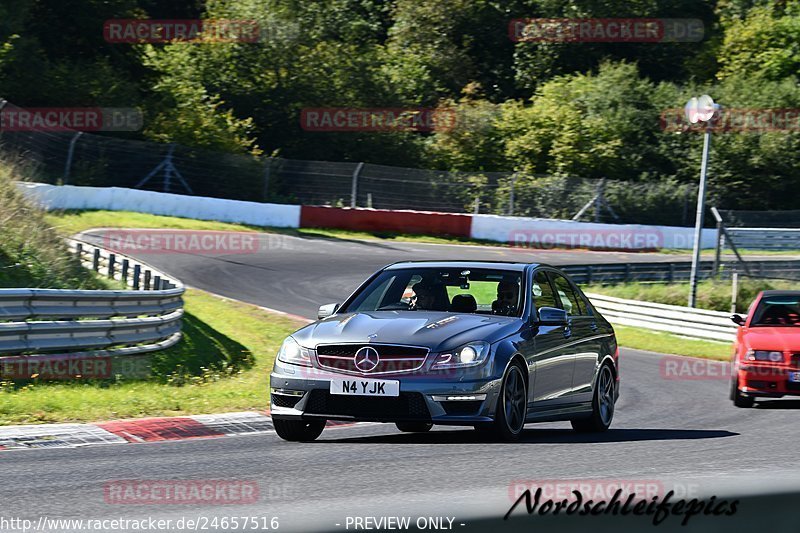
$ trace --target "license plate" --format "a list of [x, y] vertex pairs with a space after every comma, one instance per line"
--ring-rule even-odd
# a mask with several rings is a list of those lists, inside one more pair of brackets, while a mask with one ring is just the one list
[[792, 382], [800, 382], [800, 372], [789, 372], [789, 381]]
[[376, 380], [356, 378], [348, 379], [332, 379], [330, 382], [330, 394], [357, 396], [380, 396], [395, 397], [399, 396], [400, 381], [394, 380]]

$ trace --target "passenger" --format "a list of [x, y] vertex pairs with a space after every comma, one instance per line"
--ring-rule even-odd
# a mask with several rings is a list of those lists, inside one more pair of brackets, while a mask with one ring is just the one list
[[497, 287], [497, 299], [492, 304], [492, 309], [494, 315], [515, 316], [518, 314], [519, 295], [519, 287], [518, 283], [510, 281], [500, 281]]

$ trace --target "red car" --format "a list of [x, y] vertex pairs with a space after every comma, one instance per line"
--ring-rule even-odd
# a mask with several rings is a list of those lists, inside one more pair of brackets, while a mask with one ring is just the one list
[[800, 291], [771, 290], [761, 292], [750, 307], [746, 319], [736, 313], [730, 318], [739, 325], [734, 348], [733, 364], [734, 370], [731, 386], [731, 399], [736, 406], [745, 408], [752, 407], [757, 398], [777, 398], [787, 395], [800, 396]]

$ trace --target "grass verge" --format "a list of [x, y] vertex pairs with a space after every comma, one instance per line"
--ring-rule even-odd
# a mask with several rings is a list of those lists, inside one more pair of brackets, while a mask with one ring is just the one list
[[[584, 290], [589, 293], [595, 293], [622, 298], [674, 305], [683, 306], [687, 305], [690, 287], [688, 283], [676, 283], [672, 284], [635, 282], [615, 285], [593, 285], [585, 286]], [[732, 290], [731, 281], [703, 281], [698, 284], [697, 304], [699, 308], [726, 312], [730, 311], [731, 305]], [[797, 290], [800, 286], [800, 282], [795, 281], [740, 279], [737, 301], [737, 312], [746, 312], [749, 305], [755, 298], [759, 291], [774, 289]]]
[[655, 352], [663, 354], [698, 357], [716, 360], [729, 360], [733, 351], [730, 343], [716, 342], [686, 338], [664, 332], [658, 332], [639, 328], [624, 326], [614, 326], [618, 342], [622, 347]]
[[168, 416], [246, 410], [262, 410], [267, 408], [269, 373], [277, 350], [284, 337], [303, 324], [294, 319], [265, 311], [255, 306], [221, 298], [199, 290], [188, 290], [185, 297], [186, 319], [184, 325], [185, 338], [181, 343], [156, 355], [153, 364], [156, 377], [148, 381], [132, 381], [73, 383], [34, 383], [18, 388], [6, 382], [0, 391], [0, 424], [71, 422], [152, 416]]

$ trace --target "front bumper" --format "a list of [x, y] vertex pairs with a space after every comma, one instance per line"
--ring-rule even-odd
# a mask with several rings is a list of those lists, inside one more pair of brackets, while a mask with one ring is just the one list
[[271, 413], [273, 417], [304, 420], [320, 419], [354, 421], [396, 422], [407, 421], [432, 422], [437, 424], [466, 425], [492, 421], [501, 380], [492, 378], [468, 379], [469, 373], [457, 379], [432, 375], [402, 375], [362, 376], [367, 379], [396, 380], [400, 382], [400, 397], [346, 396], [329, 394], [331, 378], [351, 377], [355, 379], [362, 377], [336, 373], [304, 372], [297, 367], [277, 364], [270, 377], [271, 395]]
[[748, 396], [761, 397], [780, 397], [788, 395], [795, 395], [800, 396], [800, 382], [792, 382], [789, 378], [790, 372], [800, 372], [800, 369], [784, 365], [768, 365], [747, 363], [740, 366], [738, 370], [738, 376], [739, 390]]

